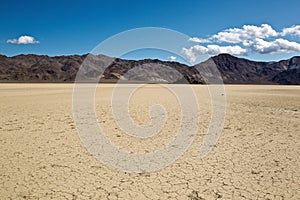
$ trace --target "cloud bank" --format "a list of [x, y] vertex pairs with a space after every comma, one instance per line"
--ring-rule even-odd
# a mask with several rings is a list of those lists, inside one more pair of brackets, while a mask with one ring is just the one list
[[261, 54], [266, 54], [281, 53], [285, 53], [300, 52], [300, 44], [293, 42], [280, 38], [270, 42], [258, 38], [253, 41], [252, 41], [245, 45], [250, 47], [254, 52], [257, 52]]
[[293, 35], [300, 36], [300, 25], [296, 25], [298, 26], [293, 26], [288, 28], [284, 28], [281, 34], [283, 36], [289, 35]]
[[20, 38], [14, 39], [9, 39], [6, 41], [7, 43], [16, 44], [36, 44], [41, 43], [34, 38], [35, 37], [25, 35], [23, 36], [18, 37]]
[[[186, 57], [188, 61], [193, 62], [198, 58], [196, 57], [206, 54], [213, 56], [222, 53], [228, 53], [234, 55], [246, 55], [250, 53], [268, 54], [281, 53], [291, 53], [300, 52], [300, 44], [294, 41], [289, 41], [286, 37], [293, 36], [300, 37], [300, 25], [295, 25], [291, 27], [284, 28], [280, 31], [274, 30], [271, 25], [267, 24], [263, 24], [259, 26], [251, 25], [245, 25], [240, 28], [230, 28], [219, 32], [207, 38], [203, 38], [193, 37], [189, 39], [189, 42], [193, 42], [197, 44], [188, 48], [183, 48], [182, 52]], [[209, 44], [205, 46], [203, 44]]]
[[195, 62], [198, 56], [205, 55], [207, 54], [213, 56], [213, 55], [217, 55], [221, 53], [226, 53], [234, 55], [245, 55], [247, 54], [247, 50], [237, 45], [233, 46], [224, 46], [212, 45], [208, 45], [207, 47], [199, 45], [196, 45], [189, 48], [184, 48], [183, 47], [182, 52], [190, 62]]

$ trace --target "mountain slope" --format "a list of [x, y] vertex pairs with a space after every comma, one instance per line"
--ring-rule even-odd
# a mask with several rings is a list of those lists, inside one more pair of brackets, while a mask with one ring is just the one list
[[280, 84], [291, 85], [289, 84], [300, 85], [300, 68], [294, 68], [296, 69], [292, 69], [285, 71], [281, 72], [273, 77], [272, 80], [272, 81], [277, 83]]
[[[161, 61], [156, 59], [132, 60], [115, 59], [107, 56], [99, 55], [83, 55], [61, 56], [50, 57], [43, 55], [36, 55], [30, 54], [28, 55], [21, 55], [9, 57], [0, 54], [0, 82], [74, 82], [77, 73], [79, 68], [84, 61], [90, 66], [89, 70], [82, 71], [81, 78], [91, 80], [98, 78], [102, 73], [101, 82], [115, 82], [119, 80], [128, 81], [141, 81], [153, 83], [182, 83], [187, 82], [197, 84], [202, 84], [209, 80], [216, 79], [216, 72], [211, 72], [211, 65], [215, 66], [219, 71], [224, 82], [228, 84], [300, 84], [299, 78], [300, 64], [300, 55], [290, 59], [277, 62], [258, 62], [235, 57], [228, 54], [222, 54], [215, 56], [204, 62], [190, 67], [186, 65], [176, 62]], [[197, 71], [201, 71], [201, 75]]]
[[209, 60], [194, 66], [198, 69], [212, 65], [206, 63], [213, 63], [218, 69], [220, 73], [225, 84], [288, 84], [299, 84], [299, 79], [292, 74], [289, 70], [298, 70], [300, 67], [300, 55], [287, 60], [283, 60], [278, 62], [258, 62], [232, 56], [228, 54], [220, 54], [209, 59]]

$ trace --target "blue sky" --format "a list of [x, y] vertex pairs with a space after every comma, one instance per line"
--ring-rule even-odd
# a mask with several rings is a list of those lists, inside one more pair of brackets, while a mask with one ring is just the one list
[[[207, 39], [225, 30], [232, 28], [243, 29], [243, 25], [250, 25], [261, 27], [263, 23], [270, 26], [279, 34], [284, 29], [300, 24], [300, 1], [296, 0], [248, 0], [237, 0], [225, 1], [210, 0], [180, 1], [158, 0], [146, 1], [138, 0], [119, 1], [115, 0], [107, 1], [55, 1], [34, 1], [30, 0], [24, 1], [12, 0], [8, 1], [1, 1], [0, 42], [0, 54], [11, 55], [35, 53], [36, 54], [59, 55], [82, 54], [90, 52], [96, 45], [109, 37], [126, 30], [142, 27], [161, 27], [176, 30], [192, 37]], [[285, 59], [295, 55], [299, 55], [296, 44], [293, 51], [281, 51], [274, 53], [266, 53], [252, 44], [249, 52], [245, 54], [237, 54], [237, 56], [258, 60], [276, 60]], [[147, 57], [165, 59], [171, 55], [166, 52], [148, 50], [143, 52], [129, 53], [123, 57], [141, 59]], [[278, 38], [291, 42], [300, 43], [300, 35], [292, 34], [276, 36], [272, 35], [262, 39], [276, 46], [281, 45], [280, 41], [273, 43]], [[209, 49], [207, 45], [230, 46], [240, 46], [246, 48], [240, 43], [229, 43], [215, 39], [207, 44], [197, 43], [193, 44]], [[17, 44], [19, 36], [32, 36], [36, 40], [28, 42], [34, 44]], [[199, 48], [190, 48], [189, 53], [199, 53]], [[26, 42], [28, 38], [23, 38]]]

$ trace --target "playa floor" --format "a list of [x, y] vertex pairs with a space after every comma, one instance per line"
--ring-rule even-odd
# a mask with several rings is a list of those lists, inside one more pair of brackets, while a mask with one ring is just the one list
[[[210, 121], [210, 100], [206, 85], [192, 86], [198, 97], [200, 119], [198, 133], [190, 147], [177, 161], [156, 172], [132, 173], [120, 171], [104, 164], [91, 155], [81, 142], [73, 119], [72, 108], [73, 84], [0, 84], [0, 108], [1, 112], [0, 123], [0, 199], [300, 199], [300, 86], [229, 85], [225, 86], [227, 102], [225, 123], [220, 138], [209, 155], [200, 160], [199, 151]], [[137, 124], [144, 125], [149, 122], [149, 106], [158, 103], [164, 105], [168, 118], [165, 125], [159, 134], [147, 139], [137, 138], [124, 134], [115, 122], [111, 110], [111, 96], [114, 85], [107, 84], [97, 89], [95, 106], [99, 123], [112, 143], [131, 153], [145, 153], [154, 151], [166, 145], [174, 136], [180, 125], [180, 111], [178, 102], [173, 94], [158, 85], [149, 85], [137, 90], [132, 97], [129, 112], [132, 118]], [[133, 85], [124, 85], [125, 88]]]

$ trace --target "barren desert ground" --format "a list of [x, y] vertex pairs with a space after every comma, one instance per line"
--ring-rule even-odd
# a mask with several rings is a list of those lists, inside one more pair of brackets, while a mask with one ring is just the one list
[[[210, 99], [205, 85], [196, 85], [192, 86], [198, 97], [200, 119], [198, 134], [189, 149], [174, 163], [158, 171], [141, 173], [127, 173], [108, 167], [93, 157], [82, 144], [77, 133], [72, 113], [72, 100], [73, 84], [0, 84], [0, 108], [1, 112], [0, 125], [0, 199], [147, 199], [300, 199], [300, 86], [226, 85], [227, 105], [227, 112], [223, 129], [218, 142], [208, 156], [202, 159], [199, 158], [199, 151], [210, 120]], [[130, 106], [129, 113], [136, 122], [141, 125], [146, 125], [149, 121], [148, 106], [157, 103], [163, 104], [168, 114], [166, 123], [161, 132], [150, 138], [145, 139], [137, 138], [124, 134], [114, 121], [110, 104], [113, 85], [106, 84], [100, 87], [96, 95], [96, 109], [98, 120], [108, 138], [116, 145], [131, 153], [147, 153], [163, 147], [176, 134], [176, 130], [180, 127], [180, 111], [178, 102], [172, 93], [158, 85], [149, 85], [137, 90], [130, 100]], [[132, 87], [132, 85], [124, 85], [121, 87]], [[172, 87], [183, 87], [179, 85]]]

